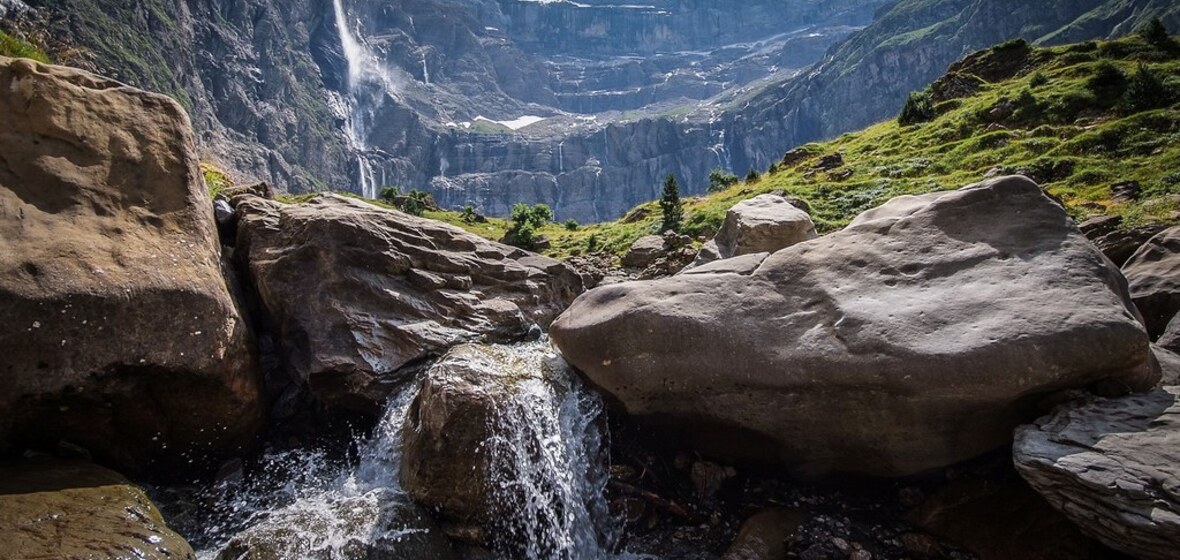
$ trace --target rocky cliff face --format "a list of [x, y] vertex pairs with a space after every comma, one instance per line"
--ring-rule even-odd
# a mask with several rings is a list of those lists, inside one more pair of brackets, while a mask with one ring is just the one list
[[172, 93], [192, 112], [207, 158], [246, 178], [262, 178], [290, 191], [345, 189], [373, 196], [385, 185], [428, 189], [448, 208], [471, 204], [486, 213], [504, 215], [515, 202], [549, 203], [560, 220], [605, 221], [652, 197], [663, 175], [674, 172], [691, 195], [705, 190], [707, 171], [720, 166], [740, 173], [766, 167], [790, 147], [852, 130], [894, 114], [908, 92], [925, 86], [963, 54], [1017, 36], [1053, 44], [1124, 33], [1154, 14], [1179, 24], [1177, 8], [1163, 0], [1058, 1], [1048, 4], [974, 0], [851, 0], [719, 2], [655, 0], [638, 7], [604, 1], [456, 0], [302, 0], [280, 3], [275, 0], [153, 0], [129, 6], [110, 0], [30, 1], [55, 36], [86, 47], [92, 56], [78, 60], [136, 85]]

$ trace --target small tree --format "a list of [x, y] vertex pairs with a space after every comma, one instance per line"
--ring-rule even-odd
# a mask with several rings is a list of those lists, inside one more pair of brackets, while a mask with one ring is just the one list
[[908, 97], [906, 102], [901, 112], [898, 117], [898, 123], [903, 126], [907, 126], [929, 121], [938, 116], [929, 92], [912, 92]]
[[527, 249], [531, 249], [535, 246], [537, 239], [537, 230], [553, 219], [553, 213], [549, 206], [542, 204], [531, 206], [518, 202], [513, 208], [510, 216], [513, 223], [507, 233], [506, 240], [515, 245]]
[[1170, 51], [1177, 47], [1175, 42], [1169, 34], [1167, 29], [1159, 18], [1155, 17], [1140, 28], [1139, 35], [1148, 43], [1160, 49]]
[[761, 175], [756, 169], [752, 168], [748, 171], [744, 181], [748, 184], [756, 183], [761, 179]]
[[579, 229], [579, 223], [575, 219], [571, 218], [565, 221], [563, 225], [566, 230], [571, 231], [575, 231]]
[[385, 186], [380, 190], [379, 197], [382, 200], [391, 204], [395, 203], [397, 198], [401, 193], [400, 187], [396, 186]]
[[463, 207], [460, 213], [460, 217], [463, 222], [470, 224], [478, 221], [478, 215], [473, 205], [468, 204]]
[[1127, 78], [1123, 71], [1108, 61], [1103, 61], [1097, 67], [1094, 74], [1087, 81], [1086, 86], [1091, 93], [1100, 100], [1108, 99], [1112, 100], [1120, 98], [1123, 94], [1127, 84]]
[[1144, 64], [1140, 63], [1136, 71], [1128, 81], [1123, 100], [1124, 107], [1128, 112], [1133, 113], [1155, 109], [1165, 106], [1170, 100], [1169, 92], [1167, 87], [1159, 76]]
[[660, 231], [663, 232], [669, 231], [678, 232], [682, 224], [684, 215], [679, 193], [679, 189], [675, 176], [669, 173], [664, 181], [662, 195], [659, 203], [662, 213], [662, 222]]
[[709, 181], [708, 192], [712, 193], [722, 191], [738, 182], [738, 178], [735, 174], [730, 173], [719, 167], [714, 169], [710, 172], [708, 177]]

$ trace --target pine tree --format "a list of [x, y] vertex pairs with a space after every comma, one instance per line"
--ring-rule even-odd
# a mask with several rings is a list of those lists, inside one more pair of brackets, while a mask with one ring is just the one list
[[1139, 30], [1139, 34], [1150, 44], [1158, 48], [1165, 50], [1171, 50], [1176, 48], [1176, 44], [1170, 36], [1166, 28], [1158, 17], [1156, 17], [1146, 24]]
[[659, 204], [662, 211], [663, 223], [662, 221], [661, 232], [670, 231], [677, 232], [680, 230], [683, 219], [683, 209], [680, 198], [678, 185], [674, 176], [669, 174], [664, 181], [662, 195]]

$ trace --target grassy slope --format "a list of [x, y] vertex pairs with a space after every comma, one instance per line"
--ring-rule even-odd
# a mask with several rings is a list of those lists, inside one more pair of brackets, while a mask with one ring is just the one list
[[[1180, 204], [1180, 94], [1180, 56], [1153, 48], [1136, 36], [1115, 41], [1033, 49], [1017, 75], [984, 86], [973, 95], [944, 102], [933, 121], [904, 127], [892, 120], [829, 141], [800, 147], [803, 158], [752, 183], [741, 182], [721, 192], [685, 200], [686, 232], [703, 241], [719, 227], [728, 208], [739, 201], [767, 192], [784, 192], [808, 202], [820, 233], [840, 229], [859, 213], [899, 195], [954, 189], [980, 180], [987, 171], [998, 168], [1004, 173], [1022, 173], [1037, 179], [1051, 193], [1062, 198], [1076, 219], [1105, 214], [1123, 215], [1127, 228], [1147, 222], [1177, 222]], [[661, 216], [657, 203], [653, 202], [638, 206], [619, 221], [581, 226], [573, 232], [553, 222], [540, 230], [553, 244], [547, 253], [561, 258], [594, 252], [621, 254], [638, 238], [656, 231]], [[1091, 94], [1085, 85], [1100, 63], [1109, 61], [1129, 74], [1142, 62], [1165, 78], [1173, 94], [1173, 103], [1166, 108], [1131, 114]], [[1006, 127], [998, 130], [984, 115], [1002, 99], [1015, 100], [1025, 89], [1032, 93], [1040, 110], [1028, 117], [1004, 120]], [[485, 223], [465, 224], [457, 212], [428, 212], [425, 216], [447, 222], [488, 238], [501, 239], [509, 224], [506, 220], [492, 219]], [[1141, 200], [1117, 204], [1109, 198], [1112, 183], [1137, 180], [1144, 190]], [[829, 171], [813, 169], [819, 157], [840, 152], [846, 165]], [[982, 54], [962, 72], [989, 65], [990, 54]], [[1040, 73], [1047, 81], [1034, 87], [1031, 81]]]
[[[1130, 74], [1141, 61], [1165, 78], [1173, 92], [1180, 92], [1180, 58], [1163, 53], [1136, 37], [1112, 41], [1034, 50], [1026, 67], [1018, 75], [986, 86], [974, 95], [942, 103], [939, 116], [927, 123], [902, 128], [893, 120], [825, 142], [802, 147], [813, 156], [751, 184], [741, 182], [725, 191], [686, 201], [687, 233], [705, 236], [719, 226], [727, 209], [737, 202], [764, 192], [784, 191], [808, 202], [821, 233], [844, 227], [854, 216], [895, 196], [953, 189], [980, 180], [984, 173], [997, 166], [1005, 173], [1023, 173], [1038, 179], [1052, 193], [1062, 198], [1077, 219], [1100, 214], [1122, 214], [1130, 226], [1150, 221], [1171, 222], [1178, 203], [1172, 196], [1180, 192], [1180, 102], [1159, 110], [1128, 115], [1091, 95], [1084, 84], [1101, 61], [1110, 61]], [[542, 231], [553, 239], [553, 253], [559, 256], [586, 253], [589, 235], [596, 235], [603, 251], [622, 252], [637, 237], [654, 231], [660, 216], [655, 202], [640, 206], [621, 221], [585, 227], [570, 233], [553, 224]], [[1002, 98], [1015, 99], [1028, 88], [1043, 109], [1040, 114], [1002, 130], [991, 130], [983, 115]], [[1139, 181], [1145, 193], [1141, 201], [1118, 204], [1110, 201], [1110, 184], [1130, 180]], [[816, 157], [839, 152], [847, 165], [831, 172], [813, 170]], [[1030, 81], [1039, 72], [1049, 79], [1043, 86], [1030, 87]]]

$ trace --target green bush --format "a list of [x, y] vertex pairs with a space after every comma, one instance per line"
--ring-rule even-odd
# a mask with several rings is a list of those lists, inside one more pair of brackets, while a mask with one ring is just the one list
[[379, 198], [382, 200], [392, 204], [396, 202], [397, 198], [401, 195], [401, 189], [397, 186], [384, 186], [379, 193]]
[[1166, 51], [1171, 52], [1177, 50], [1177, 44], [1159, 18], [1155, 17], [1139, 30], [1139, 35], [1148, 43], [1157, 48]]
[[1042, 72], [1037, 72], [1030, 81], [1030, 87], [1034, 88], [1038, 88], [1048, 84], [1048, 77]]
[[708, 177], [709, 181], [708, 192], [713, 193], [722, 191], [738, 182], [738, 178], [735, 174], [730, 173], [719, 167], [714, 169], [710, 172]]
[[745, 178], [745, 182], [748, 184], [752, 184], [758, 182], [761, 178], [759, 172], [755, 169], [751, 168], [748, 172]]
[[1136, 71], [1128, 81], [1123, 99], [1123, 106], [1130, 114], [1159, 108], [1168, 105], [1170, 101], [1170, 93], [1159, 75], [1145, 65], [1140, 63]]
[[929, 92], [912, 92], [908, 97], [904, 106], [898, 117], [898, 123], [903, 126], [907, 126], [929, 121], [935, 118], [938, 115]]
[[569, 231], [575, 231], [579, 229], [579, 223], [574, 219], [570, 218], [565, 221], [563, 225], [564, 228]]
[[478, 221], [478, 215], [473, 205], [468, 204], [463, 207], [460, 213], [460, 219], [464, 222], [470, 224]]
[[1121, 98], [1127, 86], [1127, 78], [1124, 72], [1110, 62], [1103, 61], [1096, 67], [1093, 75], [1087, 80], [1086, 87], [1099, 101], [1109, 100], [1113, 101]]
[[553, 219], [553, 212], [547, 204], [537, 204], [532, 206], [522, 203], [518, 203], [512, 207], [511, 216], [512, 224], [507, 233], [507, 240], [514, 245], [526, 249], [531, 249], [535, 247], [537, 239], [536, 231]]
[[44, 63], [48, 63], [51, 61], [44, 51], [32, 44], [0, 30], [0, 56], [4, 56], [16, 58], [26, 58], [38, 61]]

